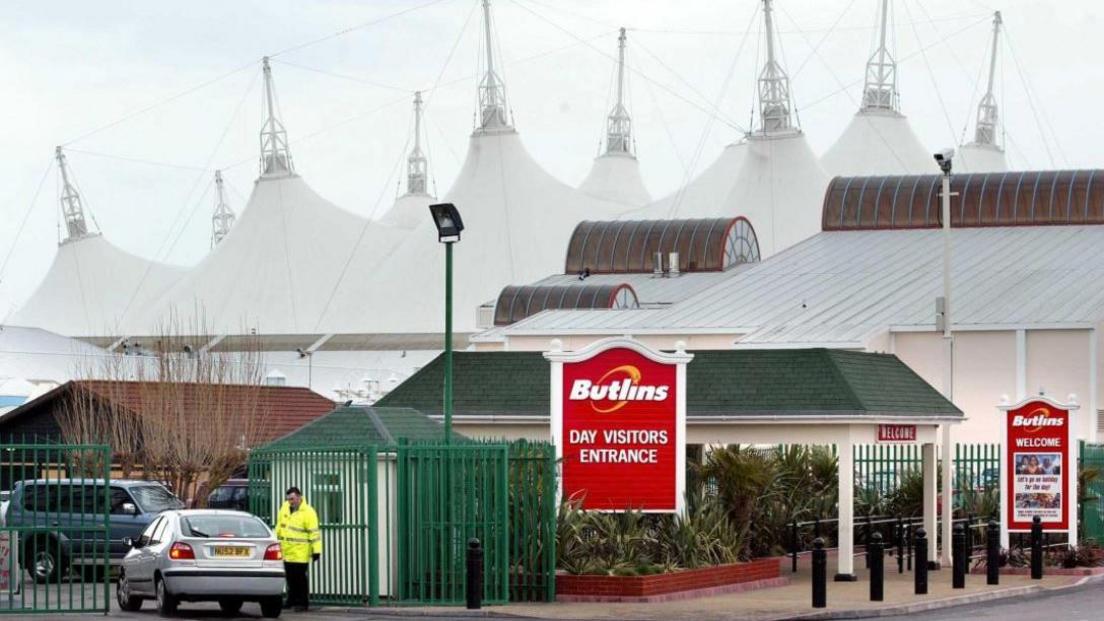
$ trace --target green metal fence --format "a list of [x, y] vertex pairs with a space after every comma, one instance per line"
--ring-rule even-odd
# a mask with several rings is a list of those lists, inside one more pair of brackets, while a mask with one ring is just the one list
[[324, 550], [321, 561], [310, 569], [312, 598], [320, 603], [352, 605], [403, 604], [462, 604], [465, 591], [465, 550], [468, 539], [478, 537], [484, 548], [484, 601], [490, 604], [512, 601], [551, 601], [554, 597], [555, 525], [555, 456], [549, 443], [493, 443], [464, 441], [451, 444], [436, 443], [264, 450], [253, 451], [249, 460], [249, 510], [273, 525], [286, 488], [297, 485], [319, 514]]
[[372, 508], [377, 501], [377, 450], [370, 447], [323, 450], [312, 449], [266, 452], [262, 450], [252, 454], [249, 463], [249, 509], [273, 526], [286, 489], [292, 486], [300, 487], [305, 499], [318, 514], [323, 544], [322, 558], [309, 571], [312, 601], [327, 604], [360, 605], [371, 601], [373, 586], [378, 599], [378, 564], [370, 563], [370, 543], [378, 533], [378, 526], [372, 518]]
[[[106, 445], [68, 445], [43, 443], [0, 444], [0, 485], [11, 492], [0, 532], [0, 614], [47, 614], [90, 612], [108, 612], [110, 604], [109, 577], [113, 535], [121, 531], [132, 516], [112, 513], [113, 491], [110, 486], [111, 452]], [[116, 557], [122, 556], [121, 542], [116, 542]], [[112, 525], [117, 517], [121, 523]]]
[[[861, 489], [876, 493], [883, 498], [895, 491], [909, 472], [919, 471], [922, 461], [920, 445], [883, 445], [858, 445], [854, 447], [855, 478], [856, 486]], [[958, 499], [967, 494], [982, 491], [995, 490], [999, 484], [1000, 452], [999, 443], [956, 444], [953, 465], [954, 483]]]
[[[1080, 530], [1082, 539], [1092, 539], [1099, 543], [1104, 543], [1104, 444], [1092, 444], [1081, 442], [1079, 453], [1080, 460], [1079, 464], [1083, 479], [1087, 479], [1084, 489], [1079, 489], [1081, 526]], [[1088, 474], [1089, 469], [1095, 474]]]
[[505, 603], [509, 595], [508, 585], [509, 451], [507, 444], [462, 443], [402, 445], [398, 446], [398, 518], [399, 598], [426, 604], [458, 604], [465, 600], [465, 551], [468, 540], [475, 537], [482, 543], [484, 565], [483, 598], [488, 604]]

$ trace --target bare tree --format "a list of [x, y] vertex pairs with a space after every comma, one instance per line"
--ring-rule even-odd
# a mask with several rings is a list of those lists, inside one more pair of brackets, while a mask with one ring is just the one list
[[57, 419], [66, 442], [108, 442], [124, 477], [140, 472], [143, 477], [165, 482], [183, 499], [195, 498], [202, 505], [206, 500], [197, 498], [201, 483], [213, 490], [244, 465], [250, 448], [261, 442], [269, 414], [262, 399], [264, 377], [259, 339], [251, 337], [233, 352], [214, 352], [204, 346], [210, 339], [198, 323], [185, 329], [171, 316], [152, 346], [137, 356], [120, 356], [109, 363], [97, 365], [82, 384], [91, 390], [74, 392], [75, 396]]

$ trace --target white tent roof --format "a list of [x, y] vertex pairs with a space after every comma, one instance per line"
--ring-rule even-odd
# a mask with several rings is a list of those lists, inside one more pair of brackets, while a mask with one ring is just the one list
[[722, 205], [724, 197], [732, 190], [734, 180], [742, 165], [747, 149], [746, 140], [726, 146], [718, 158], [707, 168], [681, 188], [641, 209], [627, 213], [625, 217], [633, 219], [694, 218], [719, 217], [724, 215]]
[[372, 223], [338, 207], [316, 194], [299, 175], [280, 172], [263, 175], [256, 181], [246, 207], [228, 236], [199, 264], [147, 312], [136, 314], [128, 324], [128, 334], [155, 334], [171, 312], [181, 319], [184, 329], [210, 330], [218, 334], [243, 334], [253, 329], [264, 334], [310, 333], [316, 330], [317, 322], [355, 248], [360, 252], [384, 253], [397, 243], [403, 231]]
[[749, 137], [739, 172], [732, 180], [732, 188], [725, 198], [717, 215], [739, 215], [747, 217], [754, 227], [760, 244], [760, 256], [765, 258], [815, 234], [820, 230], [823, 198], [829, 180], [809, 146], [803, 133], [796, 131], [778, 134], [753, 134]]
[[[626, 206], [585, 196], [552, 177], [533, 160], [512, 128], [477, 131], [470, 139], [468, 153], [457, 180], [442, 201], [454, 203], [461, 213], [465, 227], [462, 238], [454, 247], [454, 318], [456, 331], [474, 331], [478, 305], [496, 296], [505, 285], [530, 282], [563, 269], [567, 242], [577, 223], [585, 219], [614, 219]], [[320, 325], [322, 332], [440, 332], [443, 326], [443, 250], [432, 222], [427, 216], [384, 261], [356, 261]]]
[[407, 193], [397, 198], [392, 206], [380, 220], [383, 225], [405, 230], [412, 230], [430, 218], [428, 206], [435, 202], [435, 198], [427, 194]]
[[1004, 150], [997, 146], [974, 143], [969, 143], [959, 148], [953, 160], [954, 172], [969, 173], [998, 172], [1005, 172], [1009, 170], [1005, 155]]
[[147, 307], [185, 273], [181, 268], [150, 261], [121, 250], [100, 234], [90, 234], [84, 237], [72, 239], [61, 244], [45, 278], [29, 299], [10, 319], [13, 324], [39, 327], [65, 335], [82, 336], [118, 333], [125, 312]]
[[899, 174], [926, 174], [937, 170], [931, 154], [920, 142], [913, 131], [906, 117], [893, 111], [873, 109], [857, 112], [837, 141], [822, 155], [821, 162], [826, 172], [833, 176], [879, 175]]
[[0, 330], [0, 381], [11, 380], [21, 380], [36, 384], [47, 384], [52, 385], [70, 380], [83, 368], [89, 368], [98, 364], [98, 358], [108, 355], [107, 351], [82, 341], [62, 336], [42, 329], [15, 325], [5, 325]]
[[624, 153], [607, 153], [596, 158], [587, 176], [579, 187], [579, 191], [591, 197], [623, 204], [632, 207], [641, 207], [652, 201], [641, 177], [638, 160], [632, 155]]

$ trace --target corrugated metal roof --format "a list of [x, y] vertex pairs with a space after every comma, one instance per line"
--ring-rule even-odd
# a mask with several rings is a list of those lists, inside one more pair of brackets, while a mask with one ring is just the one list
[[[854, 231], [821, 233], [766, 261], [735, 272], [716, 274], [712, 285], [662, 310], [543, 313], [504, 330], [503, 334], [546, 334], [557, 331], [593, 332], [597, 330], [687, 332], [747, 332], [739, 338], [740, 345], [809, 343], [859, 345], [873, 334], [890, 329], [921, 329], [934, 327], [934, 299], [942, 293], [942, 233], [938, 230]], [[1104, 320], [1104, 226], [1050, 226], [960, 229], [952, 231], [952, 319], [955, 326], [968, 327], [1041, 325], [1060, 326], [1089, 324]]]

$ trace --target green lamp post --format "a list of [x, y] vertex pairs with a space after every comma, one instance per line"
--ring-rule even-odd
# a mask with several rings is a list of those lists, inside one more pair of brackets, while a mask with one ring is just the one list
[[446, 444], [451, 442], [452, 433], [453, 383], [452, 368], [452, 245], [460, 240], [460, 234], [464, 227], [460, 214], [455, 205], [447, 203], [429, 205], [433, 220], [438, 232], [439, 241], [444, 244], [446, 249], [445, 280], [445, 370], [443, 406], [444, 414], [444, 431]]

